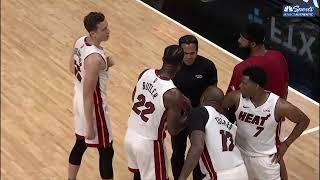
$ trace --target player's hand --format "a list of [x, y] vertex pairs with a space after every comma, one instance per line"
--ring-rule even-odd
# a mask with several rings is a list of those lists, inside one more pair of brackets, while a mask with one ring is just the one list
[[273, 163], [277, 163], [281, 160], [279, 159], [282, 159], [288, 148], [287, 144], [283, 142], [281, 142], [278, 148], [278, 151], [274, 156], [272, 160]]
[[95, 132], [93, 128], [88, 128], [87, 133], [85, 137], [87, 138], [85, 139], [91, 140], [95, 138]]
[[111, 56], [107, 56], [109, 57], [106, 57], [107, 61], [107, 65], [108, 67], [112, 67], [114, 65], [114, 61], [113, 61]]

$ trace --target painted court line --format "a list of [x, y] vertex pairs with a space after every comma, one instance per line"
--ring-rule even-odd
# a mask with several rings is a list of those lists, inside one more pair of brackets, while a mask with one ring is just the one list
[[[204, 41], [230, 56], [239, 61], [242, 61], [242, 59], [238, 57], [224, 49], [217, 45], [193, 31], [185, 26], [174, 20], [162, 13], [145, 3], [140, 0], [135, 0], [144, 6], [148, 8], [158, 14], [172, 22], [193, 34]], [[319, 103], [301, 93], [290, 87], [289, 86], [289, 90], [297, 94], [307, 100], [319, 107]]]
[[[301, 136], [312, 133], [316, 131], [319, 131], [319, 126], [312, 128], [304, 131], [300, 136]], [[289, 137], [285, 137], [284, 140], [288, 138]]]

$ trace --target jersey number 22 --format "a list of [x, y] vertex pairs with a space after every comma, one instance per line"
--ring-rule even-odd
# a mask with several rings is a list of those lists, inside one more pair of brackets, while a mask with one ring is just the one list
[[[152, 114], [155, 110], [154, 104], [151, 102], [150, 101], [146, 102], [145, 96], [142, 94], [141, 94], [137, 96], [138, 102], [135, 102], [132, 108], [133, 111], [138, 115], [140, 115], [141, 119], [146, 122], [150, 119], [144, 115], [148, 114]], [[145, 108], [141, 110], [137, 109], [142, 106], [145, 107]]]

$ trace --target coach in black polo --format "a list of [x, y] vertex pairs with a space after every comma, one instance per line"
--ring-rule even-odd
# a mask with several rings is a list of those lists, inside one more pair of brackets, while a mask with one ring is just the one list
[[[197, 54], [198, 50], [198, 41], [195, 36], [189, 35], [185, 35], [179, 39], [179, 45], [183, 48], [184, 52], [183, 64], [181, 68], [173, 79], [174, 83], [177, 87], [186, 97], [190, 99], [192, 106], [195, 107], [199, 106], [201, 96], [208, 86], [217, 86], [217, 71], [215, 66], [213, 62], [206, 58]], [[177, 180], [179, 176], [184, 163], [187, 138], [188, 133], [186, 128], [177, 135], [171, 138], [173, 153], [171, 159], [172, 168], [174, 179]], [[193, 180], [201, 180], [203, 176], [200, 170], [199, 165], [193, 170]]]

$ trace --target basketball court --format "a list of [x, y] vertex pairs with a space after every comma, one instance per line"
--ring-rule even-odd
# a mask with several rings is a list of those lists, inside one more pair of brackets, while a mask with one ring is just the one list
[[[72, 104], [73, 100], [73, 75], [68, 72], [68, 61], [71, 53], [74, 40], [79, 36], [87, 34], [82, 23], [83, 17], [90, 11], [101, 11], [106, 15], [111, 31], [110, 40], [102, 44], [115, 61], [115, 65], [110, 70], [108, 93], [109, 107], [112, 123], [115, 154], [113, 162], [114, 166], [114, 179], [119, 180], [130, 179], [124, 152], [123, 143], [128, 118], [131, 106], [131, 94], [140, 72], [147, 68], [160, 68], [163, 50], [167, 45], [177, 43], [178, 38], [183, 35], [194, 33], [184, 27], [162, 15], [141, 2], [136, 0], [108, 0], [100, 1], [90, 0], [68, 1], [60, 0], [30, 1], [16, 0], [1, 1], [1, 178], [5, 180], [10, 179], [40, 180], [53, 179], [67, 179], [68, 156], [74, 142]], [[319, 179], [319, 104], [290, 89], [288, 100], [303, 110], [311, 120], [308, 131], [294, 143], [290, 147], [286, 154], [285, 159], [290, 180], [314, 180]], [[218, 86], [225, 91], [229, 82], [233, 68], [239, 61], [239, 59], [207, 40], [197, 35], [199, 42], [199, 54], [214, 60], [218, 73]], [[99, 179], [98, 156], [98, 151], [94, 149], [87, 149], [77, 179]], [[285, 136], [294, 128], [292, 123], [287, 122], [283, 125]], [[172, 154], [168, 136], [166, 142], [169, 156]]]

